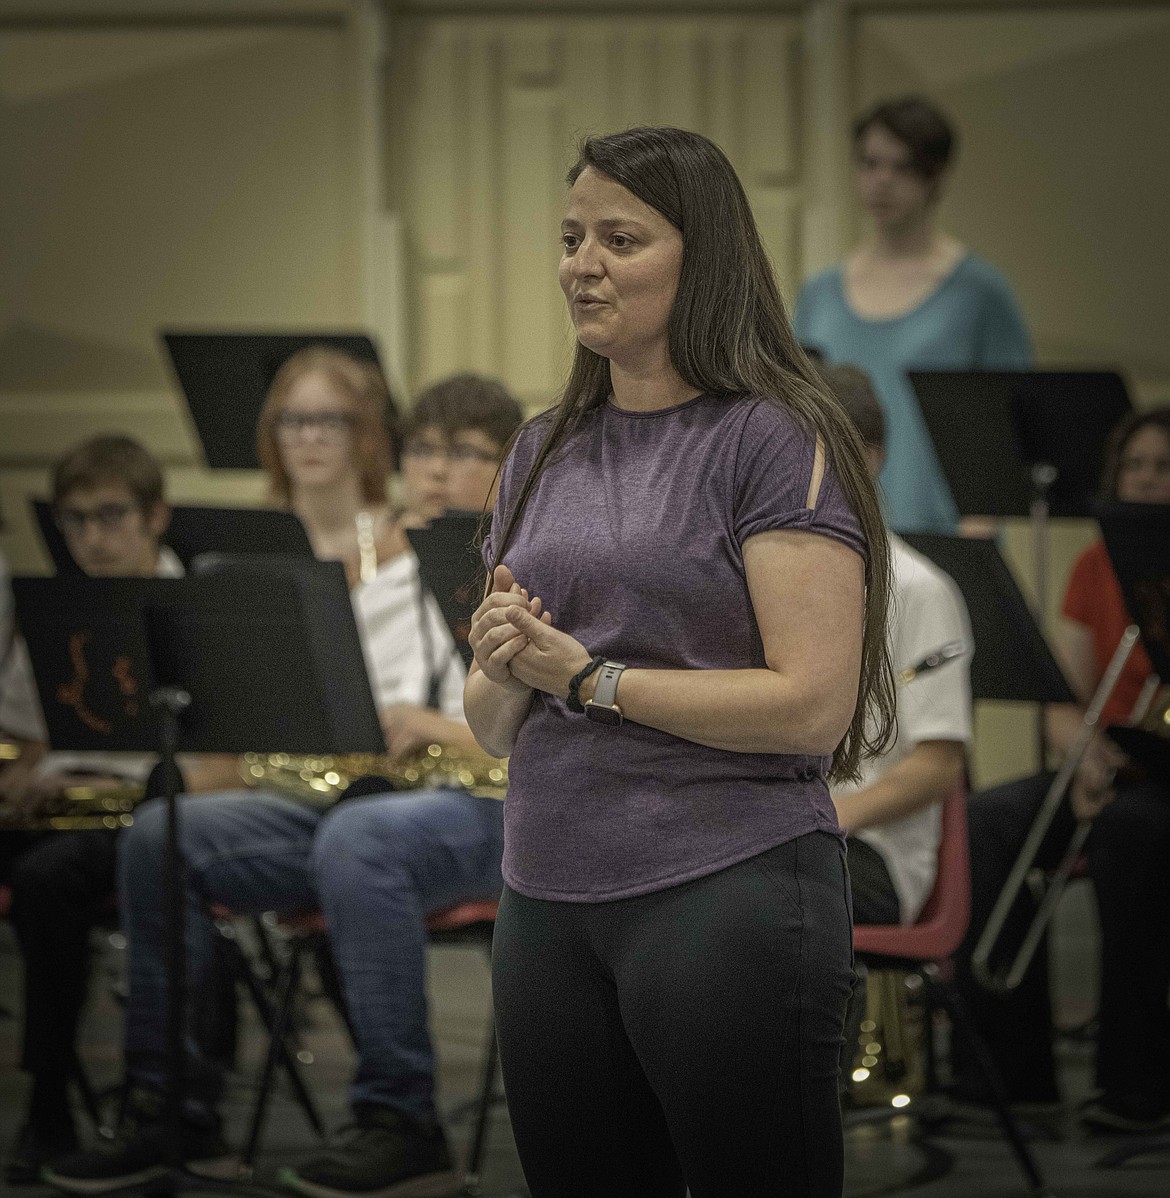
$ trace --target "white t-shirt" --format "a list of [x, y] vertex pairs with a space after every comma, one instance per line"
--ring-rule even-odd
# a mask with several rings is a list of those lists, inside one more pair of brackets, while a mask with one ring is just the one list
[[[836, 793], [849, 794], [871, 785], [910, 754], [918, 743], [933, 740], [970, 742], [972, 732], [970, 670], [973, 641], [964, 601], [955, 583], [935, 565], [891, 533], [894, 592], [890, 625], [890, 649], [895, 675], [951, 642], [961, 642], [965, 653], [897, 688], [898, 737], [885, 755], [865, 761], [860, 782], [839, 786]], [[882, 854], [898, 897], [902, 924], [914, 923], [934, 884], [941, 829], [941, 808], [937, 803], [899, 820], [855, 833]]]
[[392, 704], [405, 703], [428, 706], [433, 695], [438, 710], [449, 719], [465, 723], [462, 700], [465, 669], [435, 598], [422, 585], [415, 555], [406, 551], [385, 562], [370, 582], [359, 584], [351, 594], [376, 705], [379, 709]]
[[[47, 742], [48, 736], [31, 662], [25, 642], [19, 636], [14, 642], [0, 678], [0, 731], [23, 740]], [[113, 775], [135, 781], [144, 781], [158, 759], [157, 755], [126, 752], [56, 751], [46, 755], [38, 765], [36, 773], [89, 773]], [[184, 571], [181, 562], [169, 547], [161, 546], [155, 576], [163, 578], [183, 577]]]

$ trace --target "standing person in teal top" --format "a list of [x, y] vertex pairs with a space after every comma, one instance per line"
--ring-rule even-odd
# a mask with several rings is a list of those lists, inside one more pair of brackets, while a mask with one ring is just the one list
[[880, 480], [886, 503], [887, 523], [897, 531], [954, 532], [959, 518], [907, 374], [911, 370], [1024, 369], [1032, 365], [1032, 342], [1008, 281], [998, 270], [936, 227], [936, 211], [956, 137], [944, 115], [923, 99], [912, 97], [880, 102], [856, 121], [853, 130], [856, 194], [872, 222], [872, 235], [839, 264], [816, 275], [800, 290], [793, 325], [802, 343], [819, 351], [829, 362], [858, 364], [871, 376], [883, 405], [887, 424], [887, 458]]

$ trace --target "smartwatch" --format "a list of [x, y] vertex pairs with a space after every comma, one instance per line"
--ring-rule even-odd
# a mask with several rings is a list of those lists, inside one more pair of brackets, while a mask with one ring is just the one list
[[621, 726], [624, 716], [615, 701], [617, 685], [626, 665], [608, 660], [601, 665], [593, 698], [584, 704], [584, 711], [587, 718], [596, 722], [613, 727]]

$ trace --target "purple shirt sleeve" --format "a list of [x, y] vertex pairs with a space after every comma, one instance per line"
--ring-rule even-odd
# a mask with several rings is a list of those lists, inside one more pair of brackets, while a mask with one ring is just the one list
[[760, 399], [743, 425], [735, 470], [734, 499], [734, 532], [739, 545], [758, 533], [780, 529], [801, 529], [834, 538], [865, 557], [866, 549], [859, 522], [850, 506], [830, 461], [826, 458], [824, 474], [812, 508], [806, 507], [815, 457], [815, 437], [798, 425], [791, 415]]

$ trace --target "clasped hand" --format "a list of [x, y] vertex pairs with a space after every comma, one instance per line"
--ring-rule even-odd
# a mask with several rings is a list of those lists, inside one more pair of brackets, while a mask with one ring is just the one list
[[554, 627], [551, 613], [542, 610], [542, 601], [517, 583], [508, 567], [499, 565], [493, 575], [493, 588], [473, 615], [469, 638], [478, 668], [494, 683], [513, 693], [523, 693], [534, 689], [562, 697], [567, 697], [569, 681], [591, 660], [591, 655], [576, 639]]

